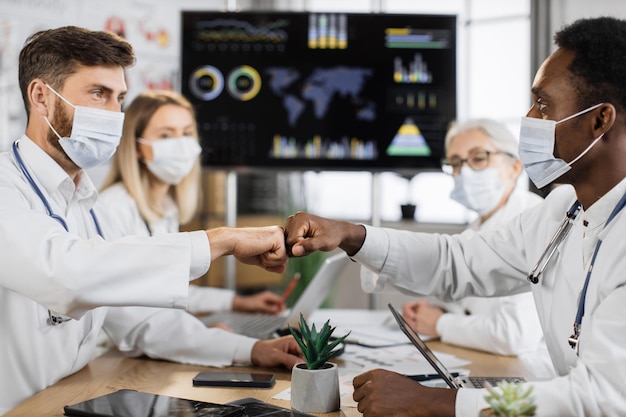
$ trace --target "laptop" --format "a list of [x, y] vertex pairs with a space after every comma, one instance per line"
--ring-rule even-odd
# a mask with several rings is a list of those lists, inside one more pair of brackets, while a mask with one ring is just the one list
[[280, 330], [284, 330], [289, 325], [295, 329], [299, 328], [300, 313], [306, 319], [310, 318], [311, 313], [319, 308], [328, 296], [337, 278], [348, 263], [348, 258], [344, 251], [326, 258], [322, 265], [291, 309], [286, 310], [279, 315], [274, 315], [258, 313], [248, 313], [228, 311], [218, 312], [199, 318], [207, 325], [221, 323], [227, 325], [236, 333], [255, 338], [264, 339], [275, 337]]
[[436, 356], [430, 349], [417, 332], [415, 332], [398, 311], [390, 304], [387, 304], [400, 328], [413, 344], [441, 377], [448, 387], [453, 388], [483, 388], [485, 381], [493, 386], [500, 382], [505, 381], [511, 383], [518, 383], [527, 381], [521, 377], [484, 377], [454, 376]]

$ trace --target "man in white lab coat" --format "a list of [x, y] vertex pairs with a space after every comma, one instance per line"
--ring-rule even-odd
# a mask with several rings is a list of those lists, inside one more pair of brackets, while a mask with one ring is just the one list
[[126, 88], [124, 69], [134, 63], [134, 54], [130, 44], [115, 35], [72, 27], [65, 27], [36, 33], [28, 39], [20, 54], [19, 80], [28, 116], [26, 134], [14, 143], [10, 151], [0, 154], [0, 331], [0, 414], [42, 389], [85, 366], [95, 353], [97, 336], [106, 319], [106, 306], [141, 306], [180, 309], [180, 321], [174, 335], [153, 326], [134, 333], [133, 322], [107, 323], [107, 331], [117, 340], [129, 344], [123, 349], [132, 353], [207, 365], [229, 365], [235, 362], [291, 367], [300, 360], [297, 344], [291, 337], [261, 341], [206, 327], [186, 311], [189, 281], [205, 273], [215, 258], [231, 254], [240, 260], [276, 272], [284, 271], [287, 258], [282, 227], [236, 229], [224, 228], [186, 233], [175, 233], [151, 237], [130, 237], [108, 242], [103, 239], [98, 220], [92, 208], [96, 204], [97, 192], [83, 169], [105, 162], [115, 151], [121, 136], [123, 115], [120, 111]]
[[[454, 300], [470, 295], [489, 296], [532, 291], [550, 355], [558, 376], [550, 380], [526, 383], [533, 386], [538, 416], [626, 416], [626, 238], [626, 161], [626, 21], [609, 18], [580, 19], [554, 35], [558, 49], [548, 57], [536, 74], [532, 89], [533, 105], [522, 122], [519, 147], [520, 157], [531, 180], [540, 188], [556, 183], [565, 184], [552, 191], [542, 203], [523, 212], [500, 230], [489, 232], [468, 231], [452, 236], [404, 232], [329, 220], [300, 212], [287, 220], [287, 244], [295, 257], [317, 250], [343, 249], [371, 273], [362, 275], [362, 285], [366, 291], [383, 291], [387, 286], [418, 294], [436, 294]], [[391, 416], [477, 416], [480, 409], [487, 406], [482, 389], [447, 389], [426, 387], [393, 372], [374, 370], [355, 377], [353, 395], [364, 417]], [[563, 238], [551, 257], [545, 248], [555, 234]], [[532, 272], [537, 283], [529, 283], [527, 277], [539, 259], [546, 266]], [[555, 233], [561, 224], [567, 224], [563, 233]]]

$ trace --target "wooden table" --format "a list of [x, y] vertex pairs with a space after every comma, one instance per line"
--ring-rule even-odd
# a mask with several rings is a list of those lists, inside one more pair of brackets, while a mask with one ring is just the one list
[[[3, 416], [6, 417], [36, 417], [40, 416], [53, 417], [63, 417], [63, 407], [68, 404], [72, 404], [121, 389], [129, 389], [170, 396], [217, 403], [224, 403], [246, 397], [252, 397], [284, 407], [289, 407], [289, 402], [271, 399], [274, 395], [288, 388], [290, 383], [290, 371], [285, 369], [275, 369], [232, 367], [226, 369], [241, 371], [271, 372], [276, 374], [276, 385], [271, 388], [237, 388], [193, 387], [191, 382], [194, 375], [200, 371], [216, 369], [206, 367], [173, 363], [142, 358], [138, 359], [125, 358], [117, 350], [113, 350], [93, 360], [88, 366], [31, 397]], [[487, 376], [520, 376], [531, 377], [530, 373], [516, 357], [502, 357], [457, 347], [435, 341], [429, 343], [430, 349], [452, 354], [472, 362], [469, 368], [472, 375]], [[340, 411], [323, 415], [330, 417], [354, 417], [362, 415], [355, 408], [344, 406]]]

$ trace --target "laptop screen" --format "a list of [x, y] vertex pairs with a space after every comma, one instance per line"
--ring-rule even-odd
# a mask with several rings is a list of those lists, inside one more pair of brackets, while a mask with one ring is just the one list
[[456, 383], [452, 375], [438, 358], [434, 354], [422, 339], [417, 332], [415, 332], [398, 311], [389, 303], [388, 306], [392, 313], [400, 328], [404, 333], [422, 354], [425, 358], [442, 378], [451, 388], [460, 388], [459, 384]]
[[342, 251], [325, 259], [322, 265], [318, 271], [290, 310], [290, 314], [287, 321], [289, 325], [295, 328], [299, 328], [300, 312], [307, 319], [316, 310], [321, 306], [331, 292], [336, 281], [343, 270], [349, 263], [348, 257], [346, 253]]

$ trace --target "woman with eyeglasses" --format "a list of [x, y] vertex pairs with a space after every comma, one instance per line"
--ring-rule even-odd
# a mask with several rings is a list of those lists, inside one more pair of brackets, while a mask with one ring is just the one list
[[[518, 157], [517, 142], [512, 133], [501, 123], [488, 119], [476, 119], [461, 123], [454, 123], [447, 133], [445, 141], [446, 155], [442, 162], [443, 171], [453, 176], [455, 185], [450, 198], [478, 213], [478, 218], [467, 227], [473, 230], [497, 230], [499, 226], [529, 207], [543, 200], [536, 194], [515, 185], [524, 168]], [[532, 294], [528, 292], [519, 295], [491, 298], [468, 297], [456, 303], [445, 303], [432, 298], [406, 303], [403, 307], [403, 315], [418, 333], [439, 338], [445, 342], [502, 355], [519, 355], [523, 360], [526, 355], [534, 359], [526, 361], [537, 376], [551, 376], [553, 372], [543, 340], [543, 336], [534, 304]]]

